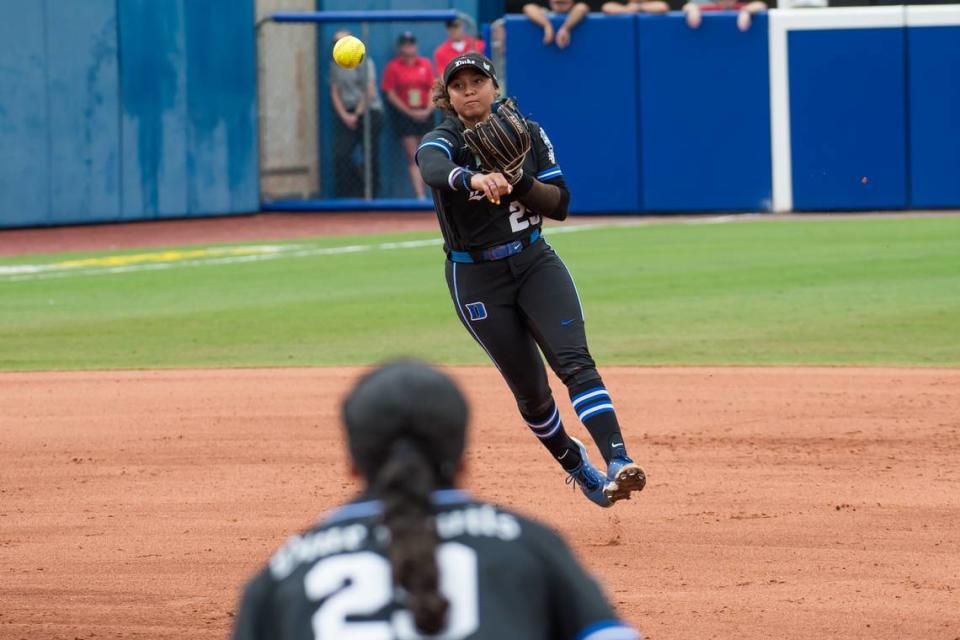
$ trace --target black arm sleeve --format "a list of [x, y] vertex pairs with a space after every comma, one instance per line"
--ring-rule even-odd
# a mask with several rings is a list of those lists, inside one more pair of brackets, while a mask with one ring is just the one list
[[268, 608], [268, 604], [273, 582], [265, 570], [258, 575], [246, 586], [235, 621], [232, 640], [269, 640], [275, 636], [270, 627]]
[[556, 177], [548, 183], [542, 182], [525, 174], [514, 189], [519, 200], [531, 210], [541, 215], [560, 221], [566, 220], [568, 213], [570, 196], [565, 181], [562, 176]]
[[606, 640], [640, 640], [641, 636], [637, 630], [618, 619], [600, 585], [579, 563], [563, 539], [550, 529], [541, 526], [535, 535], [537, 539], [537, 550], [543, 559], [551, 590], [550, 597], [552, 637], [568, 640], [602, 638]]
[[427, 134], [418, 148], [416, 155], [416, 160], [424, 181], [432, 188], [445, 191], [461, 190], [469, 190], [469, 181], [473, 173], [453, 162], [453, 145], [442, 133], [435, 130]]
[[515, 187], [515, 195], [525, 205], [537, 214], [557, 220], [565, 220], [568, 214], [570, 198], [570, 194], [561, 169], [557, 162], [553, 145], [543, 128], [536, 122], [528, 121], [531, 138], [531, 153], [535, 161], [536, 171], [534, 175], [525, 171], [524, 175]]

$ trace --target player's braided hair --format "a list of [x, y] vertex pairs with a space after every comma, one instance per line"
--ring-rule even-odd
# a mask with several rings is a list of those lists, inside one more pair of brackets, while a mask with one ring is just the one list
[[374, 482], [374, 486], [383, 503], [383, 521], [390, 533], [389, 555], [395, 582], [407, 592], [404, 604], [412, 613], [418, 630], [429, 635], [435, 635], [444, 628], [449, 602], [439, 591], [440, 576], [435, 556], [438, 539], [430, 495], [435, 487], [434, 473], [422, 450], [409, 438], [402, 438], [394, 443], [382, 468]]
[[434, 636], [445, 627], [449, 603], [439, 590], [440, 572], [434, 555], [439, 543], [431, 495], [434, 490], [453, 487], [464, 451], [468, 410], [464, 396], [450, 377], [422, 363], [406, 360], [387, 364], [364, 376], [344, 401], [343, 414], [351, 457], [372, 491], [383, 503], [382, 521], [391, 536], [386, 552], [392, 565], [394, 580], [402, 592], [402, 603], [413, 615], [416, 626], [423, 633]]

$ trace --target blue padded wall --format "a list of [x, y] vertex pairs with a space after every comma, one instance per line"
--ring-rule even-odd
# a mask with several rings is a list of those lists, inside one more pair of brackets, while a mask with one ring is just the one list
[[256, 112], [256, 67], [253, 0], [183, 0], [186, 31], [186, 77], [188, 126], [187, 191], [188, 213], [201, 216], [213, 212], [253, 212], [259, 209], [257, 117]]
[[904, 28], [861, 28], [789, 32], [788, 37], [793, 194], [794, 207], [799, 210], [868, 209], [902, 209], [907, 205]]
[[120, 168], [119, 79], [117, 49], [117, 29], [115, 0], [85, 0], [66, 7], [54, 2], [47, 2], [48, 97], [49, 101], [50, 174], [51, 217], [57, 224], [116, 220], [120, 212]]
[[908, 86], [910, 161], [910, 206], [915, 208], [932, 207], [960, 207], [960, 26], [912, 27], [907, 29], [908, 47]]
[[185, 215], [188, 211], [187, 192], [187, 132], [185, 22], [182, 2], [157, 3], [153, 0], [119, 0], [120, 39], [123, 61], [121, 72], [123, 181], [122, 218], [139, 219]]
[[49, 220], [50, 210], [49, 181], [49, 151], [46, 69], [46, 36], [45, 3], [37, 0], [0, 0], [0, 50], [0, 227], [44, 224]]
[[756, 16], [750, 30], [741, 33], [736, 26], [736, 14], [706, 14], [699, 29], [690, 29], [682, 15], [640, 16], [637, 21], [642, 177], [642, 207], [648, 211], [767, 210], [771, 204], [770, 112], [767, 15]]
[[0, 227], [99, 222], [174, 216], [252, 212], [259, 209], [253, 0], [87, 0], [63, 4], [47, 0], [0, 0], [0, 129]]
[[120, 32], [122, 66], [123, 144], [123, 218], [132, 219], [252, 212], [259, 209], [256, 104], [256, 65], [254, 47], [252, 0], [173, 0], [161, 4], [151, 0], [119, 0]]
[[522, 112], [542, 125], [554, 143], [558, 160], [571, 190], [571, 210], [575, 212], [634, 212], [640, 209], [640, 159], [639, 148], [636, 40], [634, 18], [626, 16], [587, 19], [575, 29], [570, 46], [564, 50], [542, 44], [542, 30], [522, 16], [509, 16], [506, 21], [509, 51], [506, 74], [509, 93], [517, 97]]

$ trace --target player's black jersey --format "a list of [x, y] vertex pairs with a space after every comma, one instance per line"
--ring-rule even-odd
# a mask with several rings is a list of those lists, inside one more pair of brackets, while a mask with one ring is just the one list
[[[474, 501], [463, 491], [450, 489], [434, 492], [440, 541], [437, 553], [442, 590], [450, 602], [446, 630], [436, 638], [448, 640], [638, 640], [639, 633], [617, 620], [598, 583], [583, 570], [561, 538], [547, 527], [487, 503]], [[234, 630], [234, 640], [411, 640], [422, 637], [416, 632], [411, 614], [400, 606], [384, 544], [385, 530], [379, 520], [381, 504], [373, 499], [351, 503], [332, 512], [314, 528], [287, 541], [246, 588]]]
[[[490, 172], [482, 166], [466, 145], [463, 135], [464, 125], [457, 117], [451, 115], [424, 137], [417, 151], [417, 160], [424, 178], [432, 188], [434, 202], [447, 250], [472, 251], [500, 245], [528, 236], [541, 225], [541, 212], [531, 211], [512, 194], [502, 198], [499, 205], [489, 202], [482, 192], [470, 190], [469, 181], [474, 172]], [[526, 157], [523, 166], [524, 174], [567, 191], [562, 172], [557, 163], [552, 143], [540, 125], [528, 120], [527, 125], [531, 135], [531, 150]]]

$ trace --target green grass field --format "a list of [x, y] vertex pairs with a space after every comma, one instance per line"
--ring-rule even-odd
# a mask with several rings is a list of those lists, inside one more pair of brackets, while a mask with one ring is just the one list
[[[960, 365], [960, 217], [929, 218], [745, 221], [728, 224], [667, 224], [591, 228], [562, 234], [546, 229], [546, 236], [572, 270], [584, 305], [591, 348], [600, 364], [671, 365]], [[436, 243], [378, 249], [370, 244], [435, 239], [438, 234], [399, 234], [274, 243], [259, 249], [238, 245], [201, 250], [191, 247], [167, 253], [144, 249], [103, 254], [25, 256], [0, 260], [0, 369], [13, 370], [369, 364], [402, 353], [450, 364], [485, 363], [487, 358], [458, 322], [443, 279], [443, 255]]]

